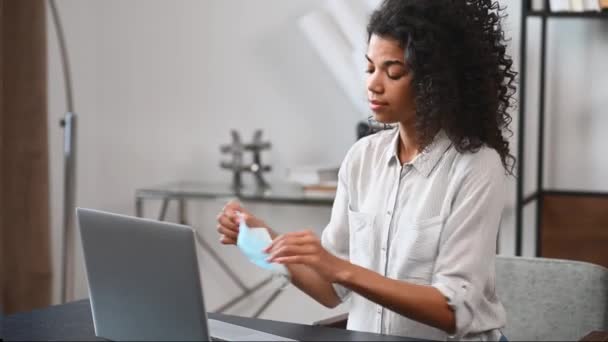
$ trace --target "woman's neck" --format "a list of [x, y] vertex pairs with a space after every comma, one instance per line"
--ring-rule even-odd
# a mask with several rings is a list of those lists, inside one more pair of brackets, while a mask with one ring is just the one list
[[398, 155], [401, 165], [412, 161], [416, 157], [419, 152], [419, 147], [416, 141], [416, 134], [415, 130], [414, 125], [405, 125], [401, 123], [399, 125], [399, 134], [400, 136], [398, 148]]

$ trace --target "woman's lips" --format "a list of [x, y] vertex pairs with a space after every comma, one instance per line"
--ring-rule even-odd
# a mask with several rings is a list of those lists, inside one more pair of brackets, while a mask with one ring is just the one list
[[374, 100], [370, 100], [372, 101], [369, 101], [370, 105], [370, 108], [374, 111], [380, 110], [381, 109], [387, 106], [389, 104], [386, 102], [378, 101]]

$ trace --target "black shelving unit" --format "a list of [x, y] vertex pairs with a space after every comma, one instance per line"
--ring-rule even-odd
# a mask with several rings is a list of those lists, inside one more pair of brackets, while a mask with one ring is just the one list
[[[543, 11], [532, 10], [530, 0], [524, 0], [522, 5], [520, 51], [520, 87], [518, 133], [517, 187], [516, 192], [516, 232], [515, 255], [522, 256], [523, 218], [523, 211], [525, 206], [535, 201], [537, 202], [536, 213], [536, 256], [540, 256], [542, 249], [542, 238], [541, 234], [542, 222], [543, 199], [545, 195], [582, 196], [593, 196], [608, 197], [608, 192], [576, 191], [564, 189], [543, 189], [544, 163], [545, 115], [546, 52], [547, 38], [547, 20], [552, 19], [608, 19], [608, 11], [596, 12], [550, 12], [549, 0], [544, 0]], [[540, 45], [540, 74], [538, 116], [537, 156], [536, 191], [528, 195], [524, 195], [524, 165], [526, 90], [527, 35], [528, 35], [527, 25], [530, 18], [535, 18], [541, 20]]]

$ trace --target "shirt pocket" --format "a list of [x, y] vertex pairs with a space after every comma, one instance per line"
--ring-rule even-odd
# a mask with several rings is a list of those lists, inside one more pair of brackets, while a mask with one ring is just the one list
[[350, 235], [350, 261], [353, 263], [366, 268], [370, 268], [372, 263], [375, 241], [373, 234], [374, 215], [367, 213], [354, 211], [350, 208], [348, 210], [348, 215]]
[[405, 223], [401, 228], [404, 233], [397, 243], [404, 243], [401, 249], [405, 254], [403, 257], [404, 267], [399, 277], [422, 279], [430, 281], [438, 252], [440, 235], [444, 221], [439, 216], [419, 221]]

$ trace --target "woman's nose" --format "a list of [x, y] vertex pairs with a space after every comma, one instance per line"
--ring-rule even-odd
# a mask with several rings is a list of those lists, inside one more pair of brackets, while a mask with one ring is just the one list
[[379, 77], [379, 73], [375, 72], [368, 76], [367, 83], [367, 89], [371, 92], [375, 93], [376, 94], [382, 94], [384, 90], [384, 89], [381, 78]]

